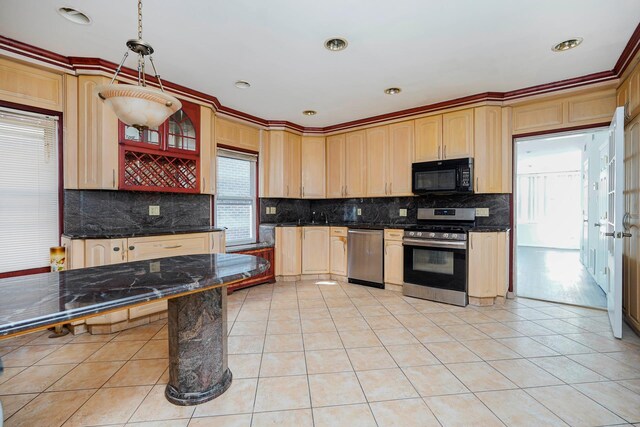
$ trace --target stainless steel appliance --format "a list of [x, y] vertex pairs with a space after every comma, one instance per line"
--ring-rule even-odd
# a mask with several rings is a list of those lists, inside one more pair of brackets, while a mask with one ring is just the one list
[[384, 284], [383, 267], [384, 263], [383, 254], [383, 230], [348, 229], [348, 282], [381, 288], [384, 288]]
[[412, 190], [414, 194], [447, 193], [456, 193], [461, 192], [466, 193], [473, 192], [473, 158], [463, 158], [461, 159], [456, 159], [415, 163], [412, 166]]
[[467, 291], [467, 232], [475, 223], [475, 209], [467, 208], [457, 208], [425, 209], [419, 208], [417, 215], [417, 226], [405, 230], [403, 239], [404, 255], [404, 275], [403, 294], [409, 296], [457, 305], [466, 306], [468, 302]]

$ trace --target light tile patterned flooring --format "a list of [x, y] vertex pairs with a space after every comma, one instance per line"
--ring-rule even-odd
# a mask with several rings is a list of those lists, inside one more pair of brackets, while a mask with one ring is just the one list
[[629, 425], [640, 422], [640, 340], [629, 330], [623, 342], [611, 338], [606, 312], [523, 299], [507, 301], [504, 306], [462, 308], [402, 297], [399, 293], [347, 284], [319, 284], [309, 281], [264, 285], [237, 292], [228, 298], [229, 364], [235, 377], [231, 388], [221, 397], [193, 408], [170, 405], [163, 396], [167, 375], [167, 327], [163, 321], [107, 336], [80, 335], [51, 340], [42, 332], [0, 342], [5, 371], [0, 378], [0, 399], [4, 407], [7, 426], [90, 426], [99, 425], [179, 426], [458, 426]]

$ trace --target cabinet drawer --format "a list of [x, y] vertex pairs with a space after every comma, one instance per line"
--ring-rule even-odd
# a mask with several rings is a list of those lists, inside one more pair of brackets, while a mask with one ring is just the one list
[[167, 310], [167, 301], [163, 300], [135, 307], [129, 309], [129, 319], [134, 319], [136, 318], [153, 314]]
[[399, 229], [385, 229], [384, 232], [384, 240], [400, 241], [402, 240], [404, 233], [404, 231]]
[[347, 230], [349, 230], [345, 227], [330, 227], [330, 236], [347, 237]]
[[129, 249], [128, 256], [129, 261], [145, 260], [149, 259], [196, 254], [205, 254], [210, 252], [209, 247], [209, 237], [208, 233], [196, 233], [192, 234], [171, 236], [157, 236], [134, 238], [128, 239], [128, 245]]

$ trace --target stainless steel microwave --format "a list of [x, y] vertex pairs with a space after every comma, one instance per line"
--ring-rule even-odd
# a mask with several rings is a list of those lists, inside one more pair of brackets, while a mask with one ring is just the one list
[[463, 158], [457, 159], [435, 161], [416, 163], [412, 164], [412, 190], [414, 194], [447, 193], [473, 193], [473, 158]]

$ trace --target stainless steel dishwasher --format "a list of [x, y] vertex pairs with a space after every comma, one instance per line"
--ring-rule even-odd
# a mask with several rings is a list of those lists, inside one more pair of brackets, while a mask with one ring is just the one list
[[384, 288], [384, 282], [383, 267], [384, 263], [383, 254], [383, 230], [348, 229], [348, 281], [352, 283], [376, 287], [379, 288]]

